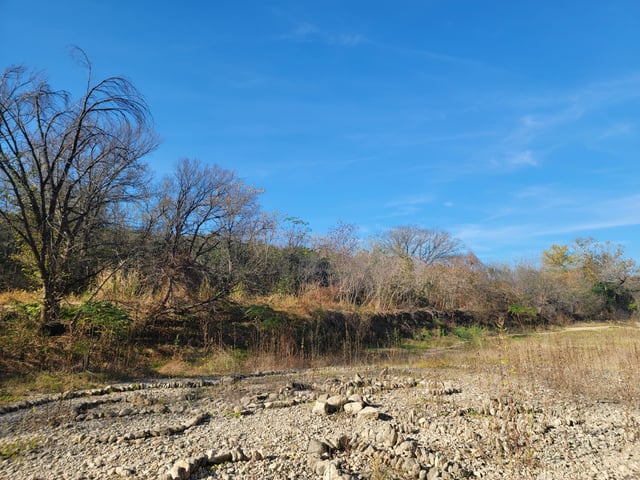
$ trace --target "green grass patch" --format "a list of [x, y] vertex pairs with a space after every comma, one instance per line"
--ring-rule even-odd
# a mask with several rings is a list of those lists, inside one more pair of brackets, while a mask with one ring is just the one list
[[4, 390], [0, 390], [0, 405], [5, 404], [12, 403], [20, 400], [20, 397], [11, 392]]
[[72, 373], [54, 372], [40, 372], [40, 373], [18, 377], [14, 377], [3, 382], [0, 392], [0, 403], [11, 403], [22, 399], [34, 394], [47, 394], [62, 393], [66, 391], [71, 391], [89, 389], [103, 386], [109, 383], [109, 379], [106, 375], [87, 372]]
[[4, 442], [0, 443], [0, 459], [7, 459], [12, 460], [34, 449], [38, 446], [38, 439], [36, 438], [26, 440], [17, 440], [10, 442]]
[[480, 347], [484, 345], [487, 334], [486, 330], [482, 326], [473, 325], [468, 327], [462, 326], [457, 326], [453, 328], [451, 333], [455, 336], [474, 347]]

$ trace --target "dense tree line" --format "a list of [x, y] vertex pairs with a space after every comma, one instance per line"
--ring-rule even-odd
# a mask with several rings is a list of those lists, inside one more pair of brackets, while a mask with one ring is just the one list
[[243, 182], [236, 173], [217, 165], [190, 159], [179, 159], [172, 174], [157, 181], [150, 179], [142, 160], [157, 144], [144, 99], [125, 78], [115, 77], [93, 82], [89, 62], [86, 91], [75, 100], [68, 92], [53, 90], [44, 79], [19, 68], [6, 69], [0, 80], [0, 289], [31, 288], [42, 290], [41, 321], [43, 326], [59, 323], [60, 303], [70, 293], [126, 295], [145, 299], [154, 306], [146, 314], [160, 317], [168, 312], [183, 312], [235, 294], [302, 296], [318, 292], [346, 308], [381, 310], [424, 308], [473, 311], [482, 316], [503, 316], [520, 323], [629, 315], [637, 309], [638, 270], [618, 246], [580, 238], [570, 245], [554, 245], [541, 254], [540, 264], [508, 266], [484, 265], [455, 238], [443, 230], [414, 225], [398, 226], [367, 240], [360, 239], [355, 225], [339, 222], [322, 237], [313, 237], [305, 221], [262, 211], [259, 202], [260, 190]]

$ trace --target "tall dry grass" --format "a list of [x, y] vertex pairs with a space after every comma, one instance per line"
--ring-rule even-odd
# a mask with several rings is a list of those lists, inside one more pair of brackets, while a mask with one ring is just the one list
[[26, 303], [37, 302], [40, 300], [40, 296], [37, 292], [33, 291], [21, 290], [10, 290], [6, 291], [0, 292], [0, 306], [11, 305], [19, 302]]
[[[598, 329], [585, 329], [569, 328], [552, 332], [511, 335], [504, 330], [485, 339], [484, 345], [474, 348], [451, 349], [423, 358], [420, 366], [429, 367], [427, 371], [436, 381], [441, 376], [454, 377], [457, 371], [467, 380], [470, 372], [475, 381], [486, 386], [491, 396], [476, 414], [488, 428], [483, 441], [476, 446], [498, 462], [505, 478], [539, 478], [546, 467], [539, 452], [546, 447], [538, 442], [540, 429], [550, 421], [580, 421], [583, 407], [596, 403], [615, 403], [625, 415], [617, 419], [625, 428], [625, 441], [636, 442], [640, 434], [637, 411], [640, 400], [640, 326], [635, 323], [602, 326]], [[567, 452], [571, 453], [571, 444], [567, 443]]]
[[573, 396], [579, 396], [596, 401], [628, 402], [640, 400], [640, 328], [634, 323], [598, 327], [570, 328], [554, 332], [537, 333], [512, 337], [505, 333], [487, 341], [482, 348], [450, 355], [447, 364], [465, 365], [481, 374], [490, 372], [497, 373], [502, 377], [502, 382], [516, 382], [520, 385], [531, 388], [542, 387]]

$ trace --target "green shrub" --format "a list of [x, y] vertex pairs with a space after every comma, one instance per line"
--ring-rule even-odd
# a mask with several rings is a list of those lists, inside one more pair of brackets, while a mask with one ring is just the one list
[[462, 326], [457, 326], [452, 329], [451, 333], [462, 340], [469, 343], [474, 346], [480, 346], [483, 344], [486, 333], [484, 327], [473, 325], [468, 327]]
[[39, 319], [41, 306], [39, 303], [33, 302], [15, 302], [14, 306], [19, 313], [25, 316], [31, 320], [36, 321]]
[[509, 306], [508, 312], [511, 316], [516, 318], [519, 323], [532, 323], [536, 319], [538, 314], [537, 309], [533, 307], [529, 307], [519, 304], [514, 304]]
[[80, 306], [75, 308], [75, 311], [70, 311], [69, 314], [73, 313], [74, 317], [78, 319], [78, 325], [90, 329], [93, 334], [105, 334], [117, 337], [121, 337], [125, 336], [132, 321], [128, 313], [122, 308], [107, 301], [98, 301], [96, 302], [85, 302]]
[[245, 312], [245, 317], [258, 322], [260, 327], [264, 329], [273, 329], [282, 325], [284, 321], [281, 315], [275, 312], [272, 308], [267, 305], [250, 305]]

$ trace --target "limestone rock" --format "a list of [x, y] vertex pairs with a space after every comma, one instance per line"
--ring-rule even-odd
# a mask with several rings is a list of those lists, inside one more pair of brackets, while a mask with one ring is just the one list
[[355, 415], [361, 411], [365, 408], [364, 404], [360, 401], [355, 401], [357, 402], [350, 402], [345, 404], [343, 408], [346, 413], [353, 415]]
[[365, 407], [357, 413], [358, 418], [374, 419], [378, 419], [380, 415], [380, 412], [378, 408], [368, 406], [366, 407]]
[[324, 459], [328, 458], [331, 448], [324, 442], [320, 441], [316, 439], [311, 439], [308, 446], [307, 451], [311, 456]]
[[330, 412], [330, 408], [327, 402], [317, 400], [314, 405], [313, 408], [312, 412], [315, 414], [320, 415], [328, 415]]
[[347, 402], [347, 398], [343, 395], [335, 395], [330, 397], [329, 397], [326, 402], [331, 410], [336, 411], [340, 410]]
[[187, 461], [183, 460], [179, 460], [173, 465], [169, 473], [170, 473], [172, 480], [189, 480], [191, 473], [191, 466]]

